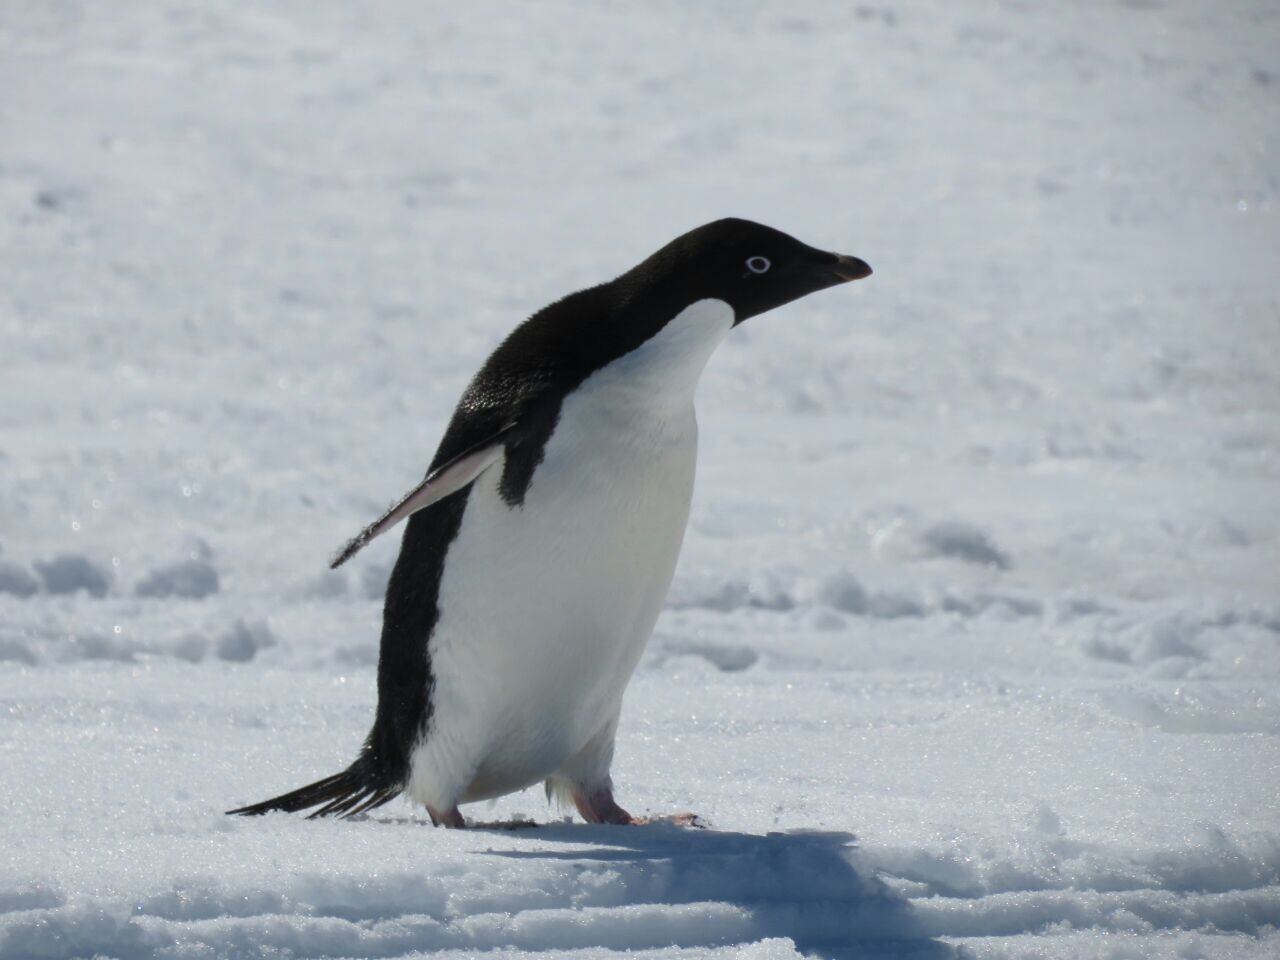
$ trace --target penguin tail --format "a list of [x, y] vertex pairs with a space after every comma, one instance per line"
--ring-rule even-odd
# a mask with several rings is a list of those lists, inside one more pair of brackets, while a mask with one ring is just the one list
[[402, 784], [387, 784], [376, 772], [366, 756], [361, 756], [346, 770], [276, 797], [243, 807], [227, 811], [229, 815], [255, 816], [275, 811], [296, 812], [318, 807], [307, 819], [330, 816], [353, 817], [388, 803], [402, 792]]

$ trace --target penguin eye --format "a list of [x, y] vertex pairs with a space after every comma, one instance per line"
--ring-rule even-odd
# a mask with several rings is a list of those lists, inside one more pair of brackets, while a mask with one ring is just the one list
[[748, 258], [745, 262], [746, 267], [751, 273], [758, 274], [762, 274], [768, 271], [771, 266], [771, 262], [767, 257], [756, 255]]

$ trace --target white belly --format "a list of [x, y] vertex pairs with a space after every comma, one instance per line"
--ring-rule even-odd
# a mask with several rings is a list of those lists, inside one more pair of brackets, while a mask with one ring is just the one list
[[692, 399], [698, 371], [733, 321], [726, 305], [694, 317], [705, 352], [671, 391], [670, 353], [689, 354], [689, 341], [651, 343], [593, 376], [565, 400], [557, 425], [520, 507], [509, 506], [498, 493], [502, 461], [485, 472], [473, 486], [457, 537], [450, 548], [439, 592], [439, 618], [430, 642], [432, 719], [413, 757], [409, 792], [417, 800], [440, 809], [525, 788], [551, 775], [618, 714], [623, 693], [658, 616], [675, 567], [687, 520], [694, 478], [697, 431]]

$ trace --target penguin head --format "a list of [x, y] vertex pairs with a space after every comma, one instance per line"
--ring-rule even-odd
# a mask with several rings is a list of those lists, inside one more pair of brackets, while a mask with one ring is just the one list
[[744, 219], [726, 218], [703, 225], [677, 238], [633, 270], [649, 282], [656, 281], [678, 300], [687, 303], [706, 298], [720, 299], [734, 308], [735, 324], [817, 291], [871, 275], [872, 269], [862, 259], [816, 249], [776, 229]]

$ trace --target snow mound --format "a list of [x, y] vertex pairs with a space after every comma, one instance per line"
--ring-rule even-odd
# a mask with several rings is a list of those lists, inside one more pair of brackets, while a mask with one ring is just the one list
[[[277, 641], [267, 624], [261, 621], [250, 623], [238, 619], [235, 624], [218, 638], [215, 648], [218, 657], [223, 660], [237, 662], [246, 662], [253, 659], [260, 651], [275, 645]], [[199, 642], [188, 638], [180, 648], [189, 656], [195, 652]]]
[[38, 661], [28, 645], [16, 637], [0, 635], [0, 661], [8, 661], [30, 665], [34, 665]]
[[817, 586], [814, 595], [814, 600], [835, 610], [854, 615], [885, 619], [922, 616], [925, 611], [921, 603], [906, 594], [890, 591], [868, 591], [848, 570], [841, 570], [824, 578]]
[[201, 599], [219, 591], [219, 573], [209, 561], [200, 559], [189, 559], [155, 569], [135, 585], [135, 594], [140, 597], [157, 598], [175, 597]]
[[881, 527], [874, 536], [873, 546], [878, 556], [897, 559], [935, 559], [952, 560], [1000, 571], [1010, 570], [1013, 565], [1008, 553], [996, 545], [991, 535], [973, 524], [957, 520], [948, 520], [922, 524], [899, 517]]
[[34, 565], [43, 582], [46, 591], [53, 594], [70, 594], [82, 590], [94, 597], [102, 597], [107, 594], [111, 581], [110, 575], [83, 555], [75, 554], [62, 554], [47, 562], [37, 561]]
[[7, 593], [22, 598], [30, 597], [36, 593], [39, 587], [35, 579], [24, 569], [18, 565], [0, 561], [0, 593]]

